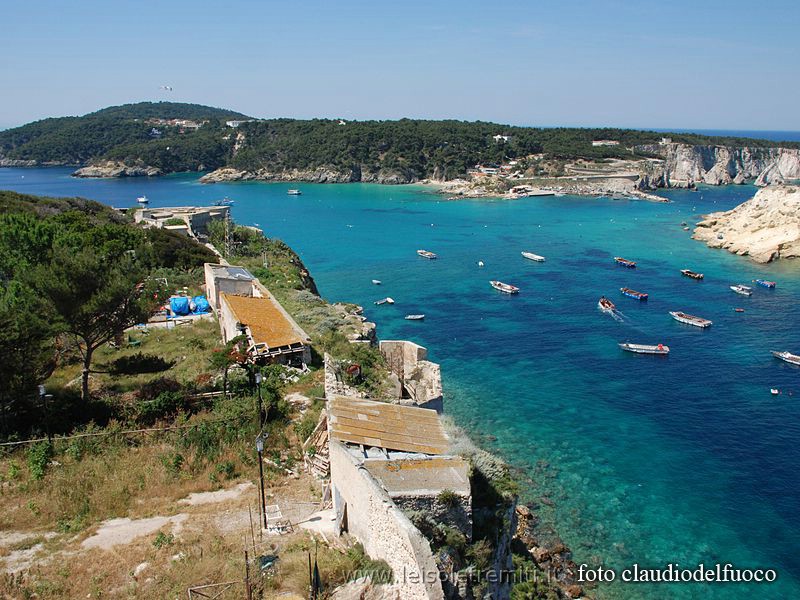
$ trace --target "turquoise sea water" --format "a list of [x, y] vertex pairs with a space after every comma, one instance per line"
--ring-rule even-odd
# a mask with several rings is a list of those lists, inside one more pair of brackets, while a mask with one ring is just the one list
[[[700, 192], [670, 191], [671, 204], [572, 197], [449, 202], [414, 187], [240, 183], [201, 186], [193, 174], [149, 180], [74, 180], [66, 169], [0, 169], [0, 188], [47, 195], [80, 195], [118, 206], [133, 206], [137, 195], [147, 194], [153, 206], [209, 203], [226, 195], [235, 200], [233, 218], [244, 224], [259, 224], [268, 235], [282, 238], [300, 253], [326, 299], [359, 302], [383, 339], [408, 337], [428, 347], [431, 359], [441, 363], [446, 392], [445, 409], [461, 425], [524, 472], [527, 500], [551, 499], [540, 508], [581, 562], [598, 562], [617, 569], [636, 563], [649, 567], [722, 563], [778, 569], [778, 581], [767, 586], [610, 584], [600, 589], [601, 598], [787, 598], [800, 596], [800, 515], [799, 450], [800, 370], [770, 357], [773, 348], [800, 352], [800, 268], [791, 261], [762, 266], [693, 241], [678, 223], [697, 221], [699, 214], [731, 208], [752, 195], [753, 187], [702, 188]], [[625, 354], [615, 344], [624, 341], [668, 344], [673, 350], [668, 358]], [[757, 287], [751, 298], [737, 296], [727, 286], [760, 277], [779, 281], [776, 291]], [[680, 309], [715, 321], [707, 332], [677, 323], [666, 312]], [[624, 316], [618, 321], [596, 310], [599, 295], [610, 296]], [[503, 296], [489, 287], [488, 280], [496, 278], [522, 287], [519, 297]], [[649, 302], [639, 302], [619, 294], [621, 285], [650, 293]], [[547, 256], [547, 263], [532, 263], [519, 256], [522, 249]], [[635, 271], [614, 265], [614, 254], [638, 261]], [[681, 267], [705, 272], [701, 283], [680, 276]], [[418, 247], [440, 254], [435, 262], [416, 257]], [[423, 323], [402, 320], [407, 313], [426, 313]], [[390, 294], [397, 304], [374, 306], [371, 302]], [[286, 197], [288, 187], [302, 187], [303, 197]]]

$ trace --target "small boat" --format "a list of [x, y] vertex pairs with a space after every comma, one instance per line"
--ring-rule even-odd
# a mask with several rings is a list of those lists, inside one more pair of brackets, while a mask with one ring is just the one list
[[780, 393], [779, 389], [773, 388], [772, 387], [770, 391], [772, 395], [779, 395]]
[[738, 285], [733, 285], [729, 286], [731, 290], [738, 294], [750, 297], [752, 294], [752, 288], [740, 284], [736, 284]]
[[629, 288], [624, 287], [619, 289], [623, 294], [629, 297], [637, 299], [643, 301], [648, 299], [648, 294], [646, 293], [636, 291]]
[[777, 284], [773, 281], [769, 281], [761, 279], [755, 279], [754, 282], [761, 286], [768, 288], [775, 288]]
[[213, 203], [216, 206], [230, 206], [234, 204], [234, 201], [226, 197]]
[[650, 345], [627, 343], [618, 343], [619, 347], [623, 350], [634, 353], [644, 354], [667, 355], [670, 351], [669, 347], [660, 343], [656, 345]]
[[680, 322], [702, 328], [706, 328], [712, 325], [712, 321], [685, 313], [678, 311], [670, 311], [669, 314], [676, 320]]
[[689, 224], [688, 223], [684, 221], [685, 222], [681, 222], [680, 225], [681, 227], [685, 227]]
[[745, 311], [745, 309], [743, 308], [734, 308], [734, 311], [738, 313], [744, 313]]
[[635, 268], [637, 264], [633, 261], [631, 261], [621, 257], [614, 257], [614, 261], [618, 264], [619, 264], [628, 268]]
[[148, 204], [149, 202], [149, 200], [145, 195], [141, 196], [136, 199], [137, 203], [142, 204]]
[[684, 227], [683, 228], [684, 231], [688, 231], [691, 229], [687, 226], [686, 226]]
[[426, 250], [420, 249], [421, 250], [417, 250], [417, 254], [422, 257], [428, 259], [432, 260], [437, 258], [437, 255], [434, 253]]
[[773, 356], [788, 363], [800, 366], [800, 355], [792, 354], [786, 351], [771, 351]]
[[483, 261], [478, 261], [477, 264], [478, 267], [483, 267], [485, 266]]
[[508, 284], [495, 280], [491, 280], [490, 285], [497, 290], [507, 294], [515, 294], [519, 293], [520, 289], [514, 285]]
[[381, 281], [376, 279], [372, 279], [372, 284], [377, 285], [381, 285]]
[[520, 254], [527, 259], [538, 262], [545, 262], [545, 257], [529, 252], [524, 251]]
[[376, 303], [373, 303], [377, 305], [388, 304], [394, 304], [395, 301], [390, 297], [387, 297], [374, 302]]
[[615, 305], [609, 299], [602, 295], [598, 302], [598, 307], [601, 311], [611, 313], [615, 311], [616, 309]]
[[298, 189], [291, 189], [287, 190], [287, 195], [291, 195], [296, 196], [302, 195], [302, 192]]
[[705, 277], [702, 273], [698, 273], [690, 270], [688, 269], [682, 269], [681, 272], [684, 276], [697, 280], [701, 280]]
[[425, 316], [424, 314], [410, 314], [405, 316], [405, 320], [415, 321], [424, 320]]

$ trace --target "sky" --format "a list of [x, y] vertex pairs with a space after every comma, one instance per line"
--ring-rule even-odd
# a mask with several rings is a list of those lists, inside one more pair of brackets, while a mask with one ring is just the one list
[[51, 116], [79, 115], [111, 105], [148, 100], [192, 102], [233, 109], [255, 117], [324, 117], [354, 119], [448, 118], [543, 126], [600, 126], [756, 130], [800, 130], [800, 34], [800, 3], [795, 0], [659, 0], [400, 1], [232, 0], [223, 3], [200, 0], [113, 0], [7, 0], [0, 4], [0, 129]]

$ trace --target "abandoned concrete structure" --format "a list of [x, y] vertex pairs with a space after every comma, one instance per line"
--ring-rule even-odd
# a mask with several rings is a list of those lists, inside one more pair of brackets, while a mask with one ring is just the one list
[[224, 343], [240, 335], [247, 335], [248, 352], [255, 363], [278, 363], [302, 367], [311, 361], [311, 342], [308, 336], [260, 281], [242, 267], [236, 266], [206, 263], [204, 267], [206, 282], [206, 294], [217, 313]]
[[337, 518], [337, 530], [349, 532], [360, 541], [371, 556], [385, 560], [400, 580], [403, 598], [441, 599], [444, 595], [437, 564], [427, 540], [408, 517], [413, 512], [430, 515], [439, 523], [456, 528], [470, 540], [472, 532], [471, 496], [468, 464], [463, 458], [449, 454], [450, 442], [435, 410], [343, 396], [331, 395], [327, 403], [327, 423], [332, 494]]
[[389, 369], [396, 378], [398, 383], [397, 395], [401, 404], [410, 404], [425, 408], [430, 408], [440, 413], [443, 411], [443, 396], [440, 366], [427, 360], [427, 349], [410, 341], [400, 340], [382, 340], [379, 346], [381, 352], [386, 359]]
[[[195, 207], [187, 206], [185, 207], [153, 208], [137, 209], [134, 213], [134, 221], [149, 227], [162, 228], [202, 239], [208, 235], [208, 224], [213, 220], [224, 220], [229, 218], [230, 206]], [[184, 224], [177, 224], [173, 220], [182, 220]]]

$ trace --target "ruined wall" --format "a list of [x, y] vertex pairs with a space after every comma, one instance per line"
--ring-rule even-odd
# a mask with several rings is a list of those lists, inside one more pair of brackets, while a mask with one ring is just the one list
[[390, 369], [401, 381], [411, 403], [421, 407], [433, 409], [442, 414], [443, 409], [441, 374], [439, 365], [427, 360], [427, 349], [410, 341], [400, 340], [385, 340], [380, 342], [379, 348], [385, 358]]
[[330, 458], [331, 480], [334, 487], [334, 506], [339, 517], [346, 510], [346, 530], [362, 543], [368, 555], [374, 558], [384, 560], [393, 568], [398, 597], [404, 600], [443, 600], [444, 596], [439, 578], [439, 571], [428, 541], [389, 497], [383, 489], [347, 450], [341, 443], [330, 440]]
[[346, 384], [340, 380], [336, 363], [329, 354], [325, 353], [324, 358], [324, 381], [325, 397], [330, 398], [336, 395], [365, 398], [366, 394]]
[[420, 513], [438, 523], [458, 529], [465, 535], [468, 541], [472, 539], [472, 506], [471, 497], [467, 496], [457, 495], [455, 501], [452, 505], [442, 502], [438, 499], [438, 495], [404, 495], [402, 496], [392, 496], [394, 503], [404, 511], [407, 515], [411, 512]]

